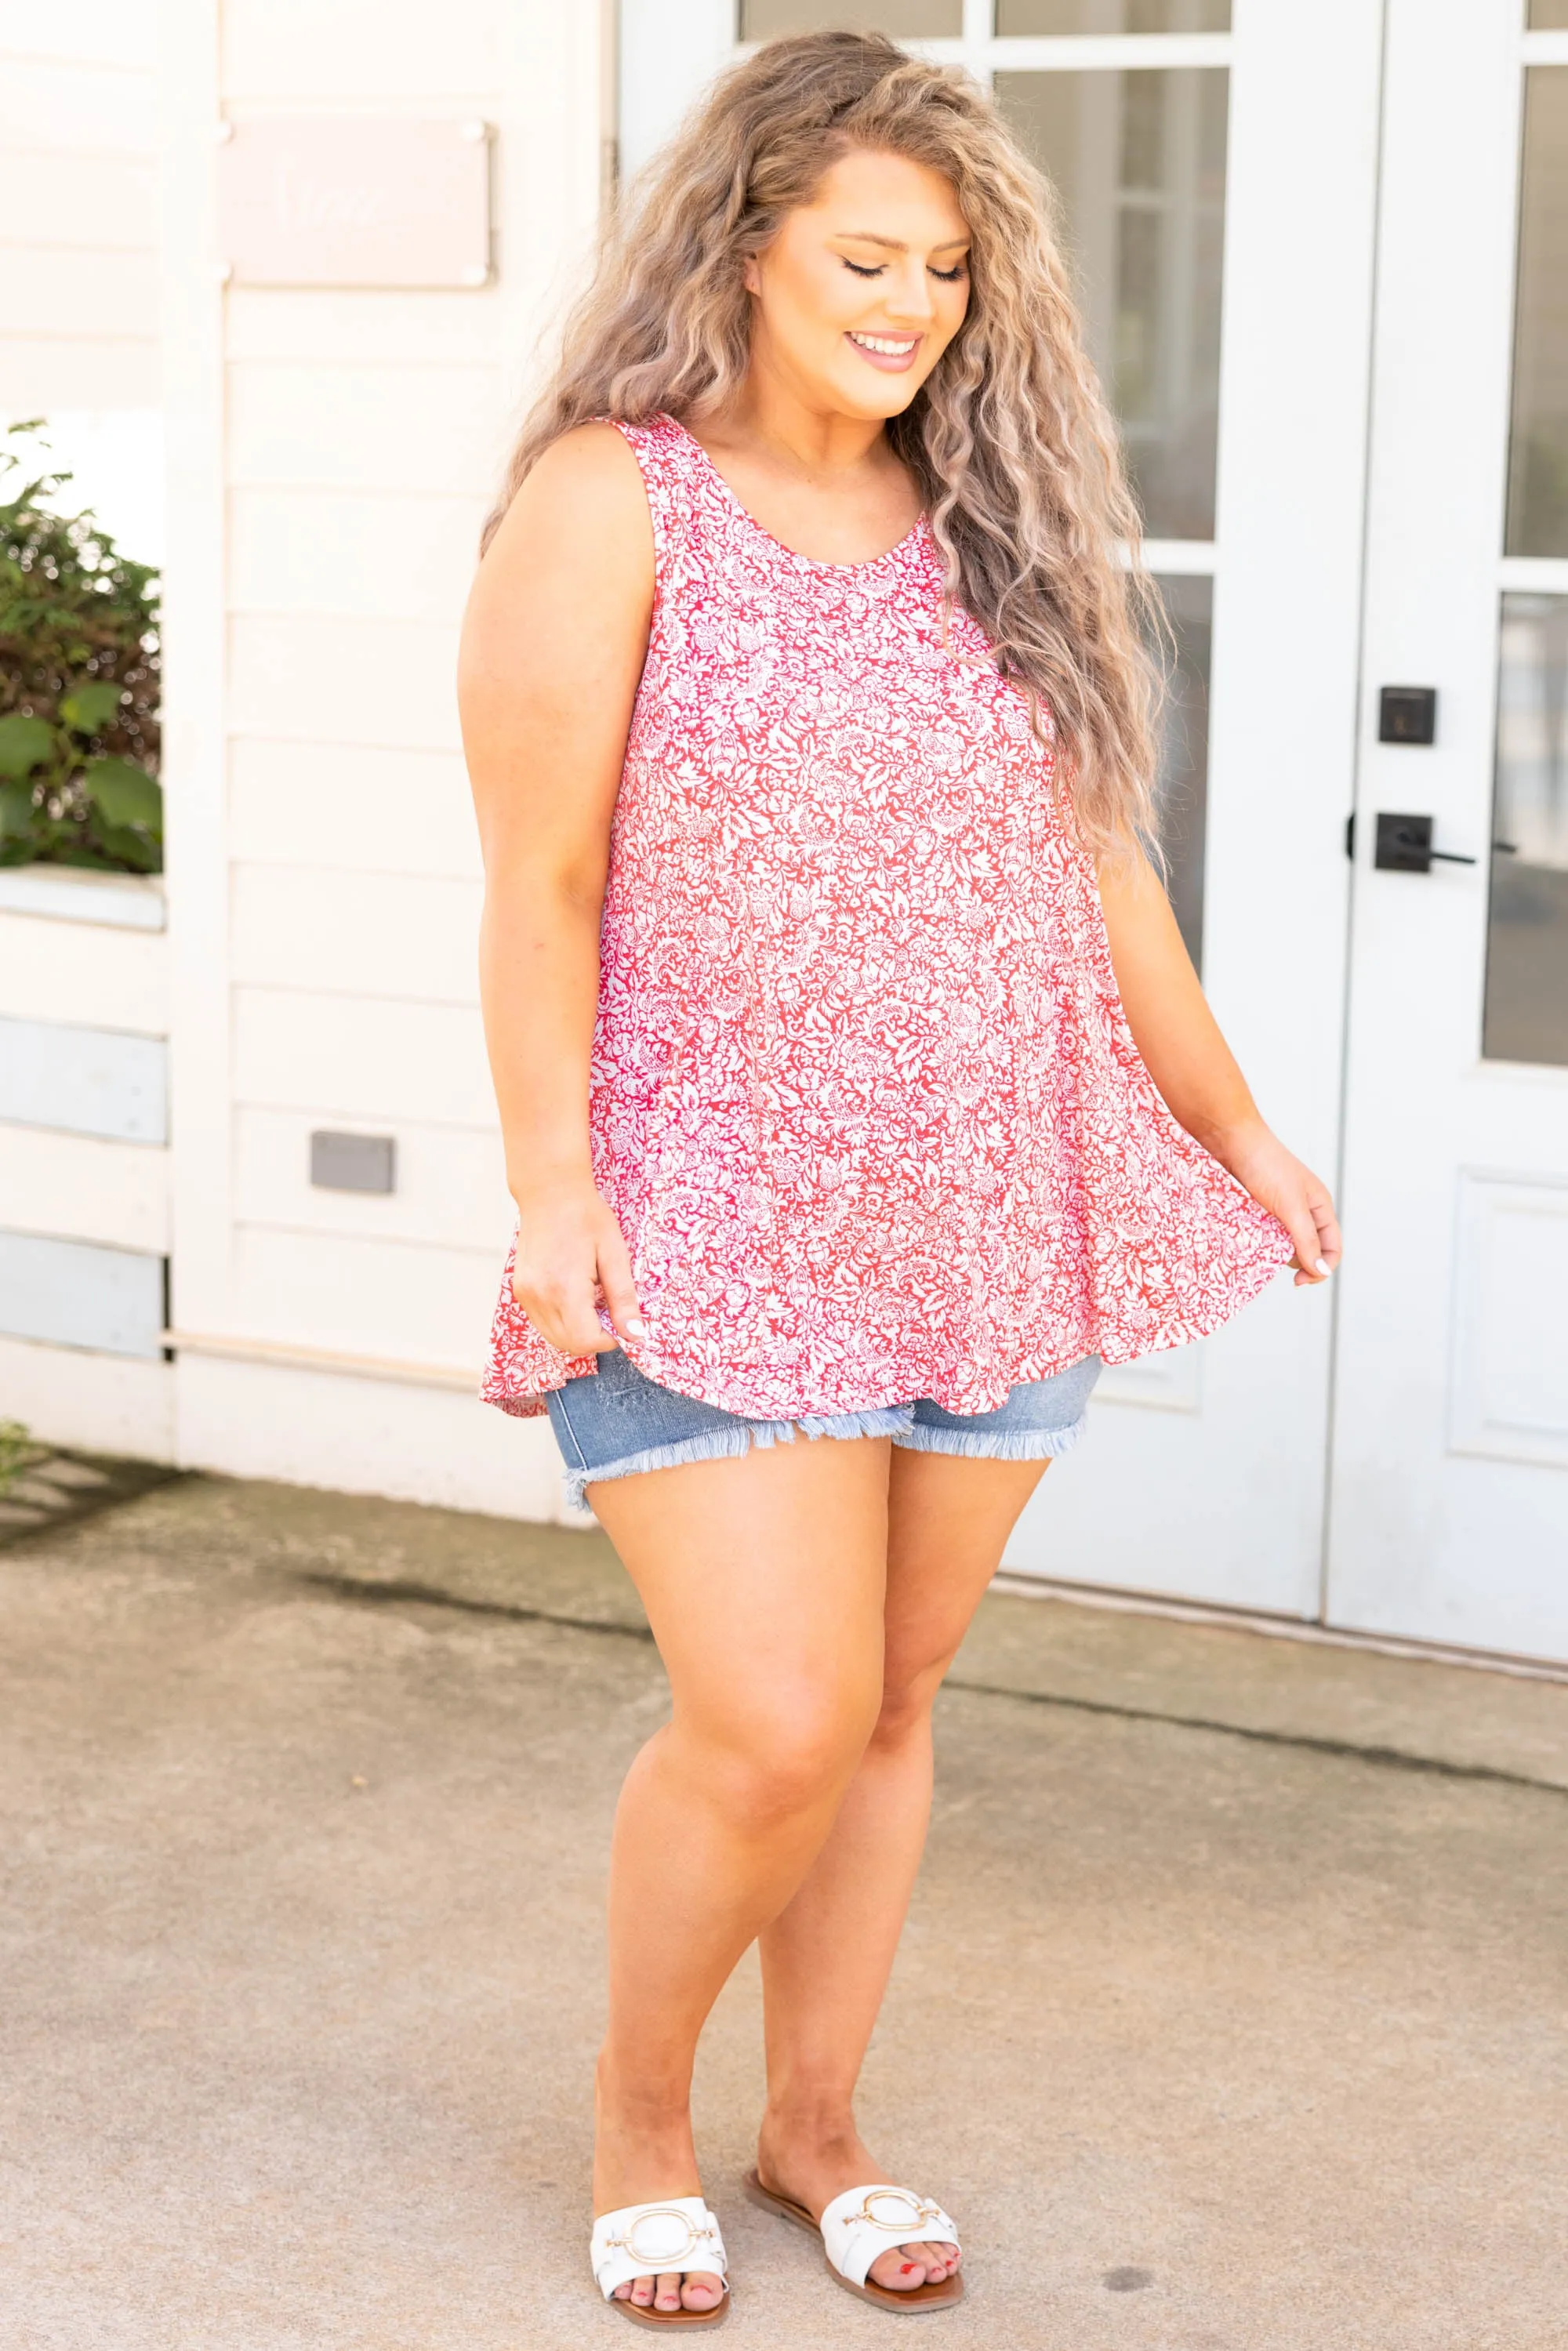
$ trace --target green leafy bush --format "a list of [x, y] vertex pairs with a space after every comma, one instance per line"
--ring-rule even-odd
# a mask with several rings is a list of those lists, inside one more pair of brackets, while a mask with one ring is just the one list
[[65, 518], [40, 504], [71, 476], [48, 469], [39, 421], [14, 426], [0, 444], [0, 867], [37, 862], [110, 871], [149, 872], [162, 866], [162, 801], [157, 780], [159, 677], [156, 573], [121, 556], [89, 512]]
[[14, 1419], [2, 1419], [0, 1423], [0, 1498], [5, 1497], [21, 1476], [46, 1458], [46, 1448], [35, 1443], [26, 1426]]

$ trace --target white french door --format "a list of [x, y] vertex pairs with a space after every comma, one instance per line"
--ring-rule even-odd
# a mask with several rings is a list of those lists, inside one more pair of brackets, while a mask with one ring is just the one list
[[[621, 131], [623, 171], [635, 171], [737, 44], [831, 23], [871, 26], [929, 54], [961, 61], [995, 92], [1061, 192], [1095, 358], [1118, 408], [1178, 643], [1164, 781], [1175, 902], [1211, 997], [1272, 1123], [1325, 1171], [1336, 1161], [1348, 870], [1343, 852], [1354, 744], [1375, 172], [1379, 26], [1369, 0], [1321, 0], [1309, 11], [1274, 0], [880, 0], [836, 9], [782, 0], [622, 0]], [[1008, 1566], [1041, 1576], [1308, 1616], [1320, 1611], [1332, 1326], [1331, 1299], [1281, 1284], [1214, 1341], [1105, 1376], [1092, 1409], [1094, 1440], [1048, 1481], [1016, 1534]]]
[[[1568, 1661], [1568, 0], [1389, 0], [1351, 1009], [1344, 1202], [1353, 1242], [1343, 1277], [1328, 1614], [1341, 1625]], [[1383, 741], [1383, 687], [1428, 688], [1436, 706], [1406, 699], [1388, 715], [1431, 741]]]

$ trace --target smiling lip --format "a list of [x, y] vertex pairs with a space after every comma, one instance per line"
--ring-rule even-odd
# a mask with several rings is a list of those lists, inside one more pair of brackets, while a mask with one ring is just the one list
[[[853, 330], [846, 330], [846, 338], [862, 359], [884, 372], [904, 372], [914, 364], [918, 353], [922, 338], [882, 336], [863, 338]], [[874, 345], [885, 346], [879, 350]]]

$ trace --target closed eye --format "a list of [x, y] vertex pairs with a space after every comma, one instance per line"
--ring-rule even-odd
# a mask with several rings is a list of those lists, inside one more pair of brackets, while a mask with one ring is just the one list
[[[867, 278], [873, 278], [883, 274], [886, 265], [865, 266], [854, 263], [846, 256], [840, 256], [844, 266], [853, 274]], [[966, 265], [960, 262], [949, 270], [932, 268], [930, 274], [945, 283], [956, 283], [964, 277]]]

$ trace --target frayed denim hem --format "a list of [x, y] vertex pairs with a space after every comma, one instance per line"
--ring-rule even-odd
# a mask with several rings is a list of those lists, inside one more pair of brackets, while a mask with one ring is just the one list
[[1062, 1429], [967, 1431], [917, 1423], [894, 1439], [894, 1444], [904, 1448], [956, 1456], [1018, 1460], [1051, 1459], [1064, 1455], [1075, 1446], [1088, 1426], [1086, 1415]]
[[577, 1509], [591, 1508], [585, 1495], [588, 1485], [697, 1460], [741, 1457], [755, 1445], [762, 1448], [794, 1440], [798, 1429], [809, 1438], [826, 1437], [848, 1438], [887, 1435], [898, 1439], [910, 1430], [912, 1407], [907, 1405], [832, 1416], [803, 1416], [795, 1420], [754, 1421], [712, 1430], [703, 1435], [646, 1449], [604, 1464], [563, 1469], [563, 1483], [569, 1503]]

